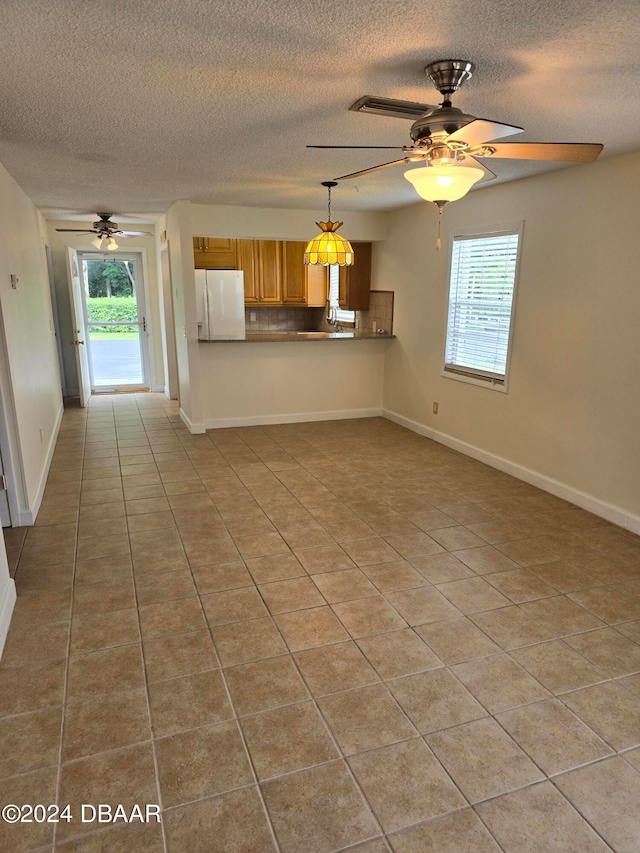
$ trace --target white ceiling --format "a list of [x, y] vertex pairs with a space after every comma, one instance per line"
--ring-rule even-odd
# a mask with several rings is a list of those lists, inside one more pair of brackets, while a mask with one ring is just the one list
[[[2, 4], [0, 94], [0, 160], [39, 207], [66, 211], [162, 212], [178, 198], [204, 203], [296, 208], [322, 207], [326, 195], [319, 182], [395, 158], [395, 152], [308, 150], [306, 144], [408, 144], [410, 121], [347, 112], [350, 104], [365, 93], [437, 104], [439, 97], [422, 71], [426, 62], [446, 58], [471, 59], [478, 71], [453, 103], [475, 115], [525, 127], [517, 141], [604, 142], [604, 157], [640, 148], [640, 4], [635, 0], [464, 0], [455, 3], [418, 0], [111, 0], [98, 5], [81, 0], [5, 0]], [[399, 166], [340, 184], [334, 194], [334, 210], [385, 210], [417, 201]], [[502, 181], [542, 172], [549, 165], [504, 161], [489, 164]]]

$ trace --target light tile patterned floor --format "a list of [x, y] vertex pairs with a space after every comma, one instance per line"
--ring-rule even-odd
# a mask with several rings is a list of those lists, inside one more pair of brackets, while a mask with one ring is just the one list
[[84, 803], [162, 804], [163, 825], [104, 827], [93, 823], [0, 825], [2, 851], [214, 851], [222, 853], [328, 853], [339, 850], [454, 853], [640, 850], [640, 539], [588, 513], [382, 419], [245, 428], [191, 436], [166, 398], [148, 394], [94, 397], [88, 410], [67, 410], [36, 527], [5, 531], [19, 596], [0, 671], [0, 802], [7, 803]]

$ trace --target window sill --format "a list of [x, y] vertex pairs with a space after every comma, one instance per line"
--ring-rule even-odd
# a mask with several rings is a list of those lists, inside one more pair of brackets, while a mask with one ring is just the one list
[[441, 372], [441, 377], [454, 380], [484, 388], [486, 389], [503, 393], [508, 393], [508, 379], [506, 376], [503, 383], [494, 382], [488, 379], [486, 380], [480, 379], [470, 374], [456, 373], [452, 371], [443, 370]]

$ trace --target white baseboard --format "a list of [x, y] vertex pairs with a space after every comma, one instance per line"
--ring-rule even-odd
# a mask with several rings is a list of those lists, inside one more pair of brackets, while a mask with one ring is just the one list
[[216, 429], [238, 427], [295, 423], [319, 421], [378, 417], [384, 412], [381, 408], [371, 408], [369, 409], [341, 410], [331, 411], [299, 413], [291, 413], [274, 415], [250, 416], [231, 418], [205, 419], [204, 426], [208, 429]]
[[163, 385], [154, 385], [151, 389], [153, 393], [165, 393], [166, 391], [166, 386], [162, 384]]
[[3, 650], [10, 624], [12, 615], [16, 600], [16, 588], [13, 578], [9, 578], [0, 607], [0, 660], [2, 655]]
[[42, 501], [57, 440], [64, 412], [64, 406], [61, 405], [57, 415], [55, 424], [51, 435], [43, 468], [36, 492], [31, 505], [19, 512], [19, 526], [30, 526], [34, 524]]
[[419, 423], [389, 410], [383, 410], [382, 415], [391, 421], [493, 467], [576, 505], [623, 528], [640, 535], [640, 517], [531, 469], [525, 467]]
[[179, 414], [181, 419], [188, 429], [191, 434], [200, 434], [205, 433], [206, 427], [204, 423], [193, 423], [182, 409], [183, 408], [179, 408]]

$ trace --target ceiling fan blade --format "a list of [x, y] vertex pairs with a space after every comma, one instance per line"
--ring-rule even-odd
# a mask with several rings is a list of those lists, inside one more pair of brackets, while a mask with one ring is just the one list
[[408, 119], [414, 121], [428, 112], [438, 108], [432, 105], [420, 103], [367, 95], [359, 99], [349, 107], [350, 111]]
[[406, 146], [368, 146], [346, 145], [307, 145], [306, 148], [323, 149], [379, 149], [402, 150], [406, 150]]
[[66, 232], [79, 234], [98, 233], [92, 229], [85, 230], [71, 229], [59, 228], [54, 229], [58, 232]]
[[559, 161], [581, 163], [586, 163], [594, 161], [603, 149], [603, 144], [583, 143], [524, 143], [503, 143], [491, 144], [487, 146], [489, 153], [485, 153], [481, 150], [472, 152], [475, 157], [483, 157], [488, 156], [498, 158], [536, 160]]
[[334, 180], [339, 181], [358, 177], [392, 166], [398, 165], [404, 163], [408, 164], [414, 161], [416, 158], [407, 157], [382, 164], [335, 178]]
[[472, 147], [493, 140], [523, 132], [523, 128], [499, 123], [482, 119], [476, 119], [448, 136], [445, 141], [447, 143], [452, 142], [464, 142], [468, 147]]
[[153, 236], [152, 232], [142, 231], [117, 231], [113, 232], [122, 236]]
[[472, 165], [480, 169], [485, 173], [478, 183], [483, 183], [494, 179], [498, 176], [489, 169], [481, 162], [474, 157], [466, 154], [462, 163], [462, 165]]

